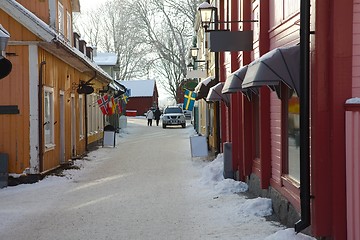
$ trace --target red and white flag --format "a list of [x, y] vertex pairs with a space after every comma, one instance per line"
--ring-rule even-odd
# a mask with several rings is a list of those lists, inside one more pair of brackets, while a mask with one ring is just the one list
[[104, 96], [97, 100], [98, 103], [101, 110], [104, 115], [108, 115], [109, 113], [109, 108], [108, 104], [109, 102], [108, 95], [104, 95]]

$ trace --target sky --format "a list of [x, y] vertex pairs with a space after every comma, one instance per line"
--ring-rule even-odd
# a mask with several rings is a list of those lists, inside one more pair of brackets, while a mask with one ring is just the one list
[[80, 3], [81, 11], [84, 11], [95, 8], [103, 3], [107, 2], [105, 1], [107, 0], [80, 0]]
[[[223, 234], [219, 239], [274, 240], [316, 240], [304, 234], [295, 234], [294, 229], [283, 226], [276, 222], [265, 221], [265, 217], [272, 214], [272, 204], [271, 199], [259, 198], [248, 199], [242, 192], [246, 192], [249, 187], [246, 183], [223, 178], [223, 155], [219, 154], [213, 161], [197, 161], [184, 158], [183, 164], [186, 164], [187, 172], [196, 172], [195, 176], [190, 175], [185, 179], [189, 182], [192, 205], [192, 213], [196, 215], [203, 226], [209, 226], [214, 232]], [[107, 177], [99, 180], [96, 171], [103, 172], [104, 163], [110, 160], [114, 148], [100, 148], [90, 153], [86, 159], [75, 160], [75, 166], [78, 166], [79, 170], [70, 169], [63, 172], [63, 176], [49, 176], [41, 181], [34, 184], [26, 184], [0, 189], [0, 197], [1, 201], [0, 212], [2, 219], [0, 223], [0, 235], [6, 229], [17, 228], [21, 219], [32, 215], [33, 221], [38, 221], [46, 216], [41, 213], [48, 208], [54, 212], [54, 216], [61, 216], [67, 208], [76, 209], [76, 214], [81, 214], [80, 209], [87, 207], [91, 213], [102, 209], [101, 201], [106, 202], [114, 197], [117, 203], [122, 199], [116, 196], [103, 196], [102, 191], [114, 192], [114, 180], [119, 180], [116, 185], [123, 184], [128, 187], [127, 198], [134, 190], [131, 186], [138, 183], [126, 182], [127, 176], [121, 174]], [[139, 141], [136, 131], [145, 131], [137, 126], [141, 124], [145, 126], [146, 122], [144, 117], [129, 118], [126, 128], [122, 129], [117, 139], [117, 145], [127, 143], [135, 145], [133, 141]], [[79, 200], [88, 198], [81, 190], [89, 189], [102, 183], [99, 193], [90, 191], [90, 199], [98, 199], [99, 203], [94, 200], [76, 205]], [[152, 205], [166, 205], [169, 201], [161, 202], [164, 196], [154, 196]], [[55, 209], [59, 202], [57, 198], [66, 199], [66, 208]], [[154, 131], [153, 134], [172, 134], [177, 129], [166, 129], [162, 131]], [[189, 125], [186, 129], [180, 129], [180, 131], [188, 131], [187, 136], [194, 136], [195, 132]], [[178, 152], [188, 152], [189, 146], [175, 146]], [[186, 228], [187, 224], [182, 226], [180, 221], [176, 229]], [[166, 164], [174, 164], [172, 159], [167, 159]], [[73, 199], [64, 198], [70, 192]], [[177, 207], [176, 198], [172, 198], [173, 204]], [[90, 176], [92, 181], [86, 181], [86, 176]], [[102, 216], [106, 222], [109, 216]], [[130, 158], [128, 163], [137, 161]], [[49, 227], [59, 222], [49, 223]], [[123, 169], [127, 163], [121, 163]], [[41, 196], [41, 201], [36, 200]], [[101, 219], [100, 215], [95, 216]], [[131, 139], [131, 135], [136, 136]], [[158, 192], [154, 190], [152, 194]], [[152, 200], [147, 198], [147, 202]], [[130, 214], [134, 214], [134, 209]]]

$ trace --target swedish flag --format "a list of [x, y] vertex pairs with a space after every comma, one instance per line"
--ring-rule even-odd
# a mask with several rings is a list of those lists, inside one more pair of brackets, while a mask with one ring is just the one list
[[184, 95], [184, 102], [183, 109], [186, 110], [192, 111], [192, 110], [194, 106], [196, 95], [196, 93], [192, 91], [186, 89]]

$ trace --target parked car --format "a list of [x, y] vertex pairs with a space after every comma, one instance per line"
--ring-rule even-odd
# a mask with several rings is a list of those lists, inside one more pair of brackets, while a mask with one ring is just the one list
[[181, 125], [183, 129], [184, 128], [186, 127], [186, 119], [183, 111], [181, 107], [175, 106], [169, 106], [165, 108], [163, 112], [162, 123], [162, 127], [165, 128], [169, 125]]

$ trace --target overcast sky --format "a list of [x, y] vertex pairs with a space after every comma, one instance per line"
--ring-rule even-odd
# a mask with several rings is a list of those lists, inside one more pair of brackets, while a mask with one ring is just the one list
[[105, 0], [80, 0], [81, 10], [81, 11], [85, 11], [89, 9], [93, 8], [107, 1]]

